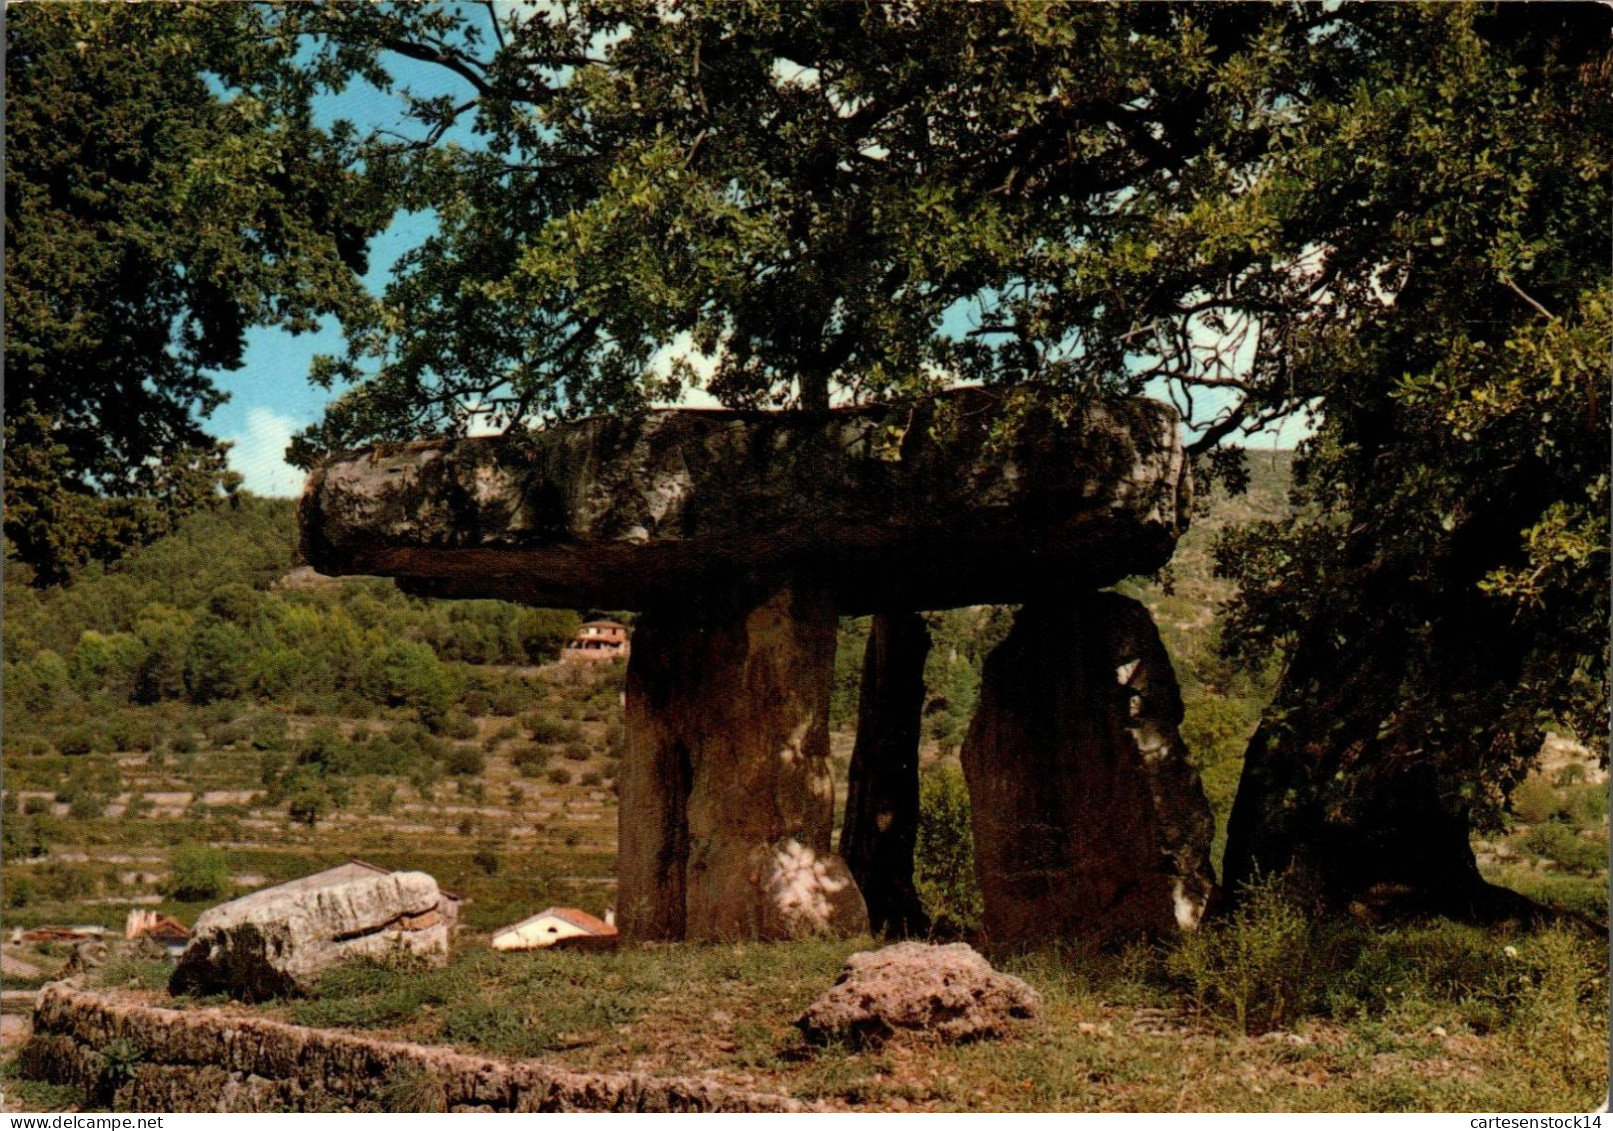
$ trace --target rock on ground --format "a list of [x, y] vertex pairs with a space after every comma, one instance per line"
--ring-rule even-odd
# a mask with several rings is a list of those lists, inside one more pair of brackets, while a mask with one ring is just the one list
[[326, 968], [354, 957], [406, 953], [446, 961], [449, 925], [439, 909], [441, 898], [435, 879], [422, 872], [400, 872], [355, 879], [311, 890], [288, 887], [267, 889], [210, 909], [198, 918], [191, 941], [178, 962], [170, 983], [173, 991], [205, 994], [221, 991], [249, 1001], [307, 991]]
[[854, 953], [847, 961], [835, 985], [811, 1004], [795, 1023], [812, 1042], [840, 1039], [858, 1043], [875, 1043], [902, 1034], [960, 1041], [1005, 1035], [1014, 1021], [1035, 1017], [1040, 1009], [1041, 997], [1021, 979], [997, 972], [966, 943], [942, 945], [906, 942], [873, 951]]

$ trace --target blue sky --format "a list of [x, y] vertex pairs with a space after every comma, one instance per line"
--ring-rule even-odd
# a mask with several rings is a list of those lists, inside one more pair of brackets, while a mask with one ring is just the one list
[[[334, 320], [328, 319], [318, 332], [295, 336], [273, 327], [249, 330], [241, 369], [213, 373], [215, 381], [231, 398], [210, 417], [212, 432], [233, 443], [231, 465], [245, 476], [246, 488], [261, 495], [290, 496], [300, 493], [304, 475], [284, 462], [284, 453], [292, 435], [319, 418], [331, 394], [308, 381], [309, 365], [317, 354], [341, 354], [344, 342]], [[364, 131], [374, 128], [407, 130], [403, 100], [396, 91], [388, 94], [357, 81], [341, 94], [323, 97], [315, 103], [316, 118], [323, 127], [345, 117]], [[366, 284], [379, 295], [397, 259], [428, 236], [435, 225], [429, 214], [408, 214], [397, 217], [389, 229], [372, 242]], [[407, 87], [418, 95], [429, 96], [445, 93], [464, 97], [469, 86], [443, 69], [399, 58], [390, 58], [398, 89]]]
[[[218, 386], [231, 396], [210, 418], [211, 431], [232, 443], [231, 466], [244, 475], [246, 489], [261, 495], [292, 496], [300, 494], [304, 474], [284, 463], [284, 453], [293, 434], [318, 420], [332, 394], [311, 384], [307, 375], [315, 355], [342, 353], [343, 339], [333, 319], [316, 332], [297, 336], [269, 327], [249, 331], [241, 369], [214, 373]], [[407, 88], [417, 95], [467, 97], [469, 86], [443, 69], [393, 56], [387, 60], [397, 81], [394, 93], [385, 93], [358, 81], [342, 93], [322, 98], [314, 106], [320, 124], [327, 126], [342, 117], [354, 122], [362, 132], [374, 128], [409, 131], [399, 90]], [[379, 294], [398, 258], [429, 235], [435, 223], [429, 214], [403, 214], [372, 243], [367, 284]], [[1292, 418], [1276, 433], [1247, 441], [1251, 447], [1292, 447], [1307, 431], [1301, 419]], [[475, 144], [468, 131], [457, 128], [450, 136], [462, 144]], [[964, 328], [961, 308], [958, 329]]]

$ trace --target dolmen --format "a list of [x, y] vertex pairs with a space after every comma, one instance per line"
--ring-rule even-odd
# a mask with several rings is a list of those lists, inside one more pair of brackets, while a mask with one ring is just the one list
[[[578, 421], [527, 434], [383, 445], [333, 458], [311, 476], [300, 507], [304, 556], [322, 574], [386, 574], [414, 594], [639, 611], [626, 678], [625, 745], [619, 777], [618, 925], [625, 940], [738, 940], [923, 930], [911, 873], [918, 808], [918, 736], [928, 635], [919, 611], [988, 603], [1021, 605], [1010, 635], [987, 659], [978, 710], [962, 748], [988, 936], [1003, 943], [1177, 929], [1195, 924], [1212, 891], [1210, 811], [1177, 732], [1183, 710], [1171, 666], [1145, 607], [1104, 587], [1164, 565], [1185, 525], [1191, 484], [1173, 410], [1149, 399], [1075, 403], [1039, 391], [966, 388], [911, 402], [812, 413], [675, 409]], [[838, 616], [873, 614], [845, 823], [836, 853], [828, 719]]]

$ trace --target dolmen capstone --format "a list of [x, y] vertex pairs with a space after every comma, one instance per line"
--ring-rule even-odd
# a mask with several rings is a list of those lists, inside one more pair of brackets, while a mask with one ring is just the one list
[[433, 876], [420, 872], [369, 873], [323, 881], [319, 875], [265, 889], [203, 911], [169, 981], [173, 993], [223, 993], [244, 1000], [255, 1001], [307, 992], [327, 968], [353, 958], [409, 954], [437, 963], [447, 960], [452, 913]]
[[[640, 610], [626, 680], [625, 745], [619, 776], [618, 920], [624, 939], [761, 939], [922, 929], [911, 877], [926, 629], [915, 611], [991, 603], [1023, 605], [1003, 656], [989, 661], [980, 709], [964, 751], [988, 934], [1001, 942], [1179, 927], [1195, 921], [1212, 889], [1209, 809], [1175, 731], [1182, 712], [1169, 663], [1142, 605], [1099, 589], [1167, 562], [1185, 522], [1191, 487], [1174, 411], [1148, 399], [1071, 404], [1039, 391], [967, 388], [912, 402], [820, 412], [669, 410], [583, 420], [527, 434], [385, 445], [333, 458], [311, 476], [300, 507], [304, 557], [322, 574], [384, 574], [417, 595], [508, 599], [538, 605]], [[838, 616], [875, 614], [845, 828], [835, 852], [828, 719]], [[1018, 694], [1027, 679], [1046, 694]]]

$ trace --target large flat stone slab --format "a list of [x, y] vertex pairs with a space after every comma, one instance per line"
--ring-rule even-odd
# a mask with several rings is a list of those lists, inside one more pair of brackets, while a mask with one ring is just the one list
[[1044, 397], [970, 388], [910, 404], [808, 413], [664, 410], [629, 418], [595, 417], [528, 435], [380, 446], [327, 462], [308, 482], [301, 509], [305, 556], [320, 573], [392, 575], [413, 592], [445, 597], [498, 597], [538, 605], [648, 609], [742, 578], [806, 577], [829, 594], [840, 613], [1020, 602], [1100, 586], [1165, 563], [1186, 520], [1190, 486], [1174, 410], [1148, 399], [1060, 408]]

